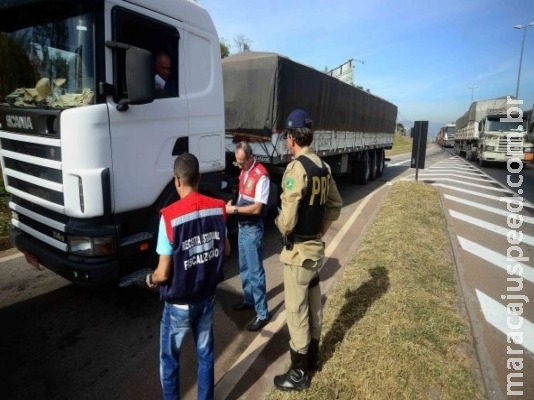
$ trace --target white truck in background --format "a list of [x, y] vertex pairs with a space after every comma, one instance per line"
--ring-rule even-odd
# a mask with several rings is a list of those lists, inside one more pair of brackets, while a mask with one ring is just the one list
[[478, 101], [473, 102], [467, 111], [461, 117], [456, 120], [456, 130], [454, 140], [454, 150], [456, 154], [465, 154], [466, 159], [472, 161], [478, 160], [479, 166], [485, 166], [491, 162], [505, 162], [513, 158], [519, 159], [523, 162], [530, 162], [532, 158], [532, 145], [525, 141], [527, 130], [527, 122], [517, 106], [518, 102], [510, 96]]
[[437, 142], [441, 147], [445, 147], [450, 148], [454, 147], [454, 139], [455, 135], [456, 127], [454, 123], [448, 123], [441, 127], [438, 133], [437, 138]]

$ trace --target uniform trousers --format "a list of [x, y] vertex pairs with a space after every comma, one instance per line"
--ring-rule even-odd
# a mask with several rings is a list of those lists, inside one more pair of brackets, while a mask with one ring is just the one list
[[285, 264], [284, 271], [284, 283], [285, 303], [287, 323], [290, 335], [290, 346], [292, 350], [298, 353], [307, 353], [308, 346], [311, 338], [319, 340], [321, 335], [322, 325], [322, 310], [320, 286], [318, 284], [311, 288], [309, 286], [312, 279], [318, 276], [318, 271], [323, 262], [324, 257], [317, 261], [309, 260], [305, 260], [302, 266]]

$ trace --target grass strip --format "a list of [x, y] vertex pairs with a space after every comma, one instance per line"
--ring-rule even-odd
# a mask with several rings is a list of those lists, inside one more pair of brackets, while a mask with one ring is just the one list
[[313, 377], [310, 389], [299, 393], [286, 393], [273, 389], [266, 397], [271, 400], [286, 399], [452, 399], [484, 399], [484, 389], [477, 377], [478, 365], [474, 356], [472, 340], [457, 282], [446, 225], [437, 190], [422, 183], [410, 182], [399, 182], [394, 185], [368, 231], [361, 246], [329, 294], [324, 309], [324, 324], [320, 352], [324, 362], [323, 370]]
[[413, 139], [407, 136], [405, 136], [398, 132], [397, 131], [394, 135], [393, 149], [386, 150], [385, 154], [387, 158], [388, 157], [399, 154], [407, 153], [411, 153], [412, 147]]

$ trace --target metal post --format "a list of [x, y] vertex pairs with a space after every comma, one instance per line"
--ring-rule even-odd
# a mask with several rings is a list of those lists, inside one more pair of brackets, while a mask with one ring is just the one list
[[516, 99], [519, 99], [519, 88], [521, 72], [522, 64], [523, 53], [525, 40], [527, 28], [529, 26], [524, 26], [521, 28], [519, 28], [524, 30], [523, 35], [521, 50], [520, 54], [520, 58], [518, 75], [516, 89]]

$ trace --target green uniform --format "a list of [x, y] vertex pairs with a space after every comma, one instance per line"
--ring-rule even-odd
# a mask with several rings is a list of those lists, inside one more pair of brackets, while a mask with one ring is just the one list
[[[290, 346], [295, 352], [306, 353], [311, 338], [320, 339], [322, 324], [322, 313], [320, 288], [318, 284], [318, 270], [322, 265], [325, 253], [323, 244], [319, 231], [309, 240], [295, 240], [292, 250], [284, 247], [279, 259], [285, 264], [284, 271], [284, 286], [287, 323], [291, 339]], [[300, 161], [294, 160], [287, 167], [282, 180], [283, 190], [281, 197], [281, 211], [275, 222], [279, 230], [283, 236], [290, 236], [298, 222], [299, 208], [307, 206], [301, 200], [306, 196], [308, 189], [308, 179], [314, 179], [307, 176], [306, 169]], [[317, 197], [324, 199], [324, 220], [334, 221], [339, 218], [342, 204], [342, 200], [333, 178], [329, 177], [328, 184], [317, 185]], [[321, 159], [308, 147], [304, 147], [294, 157], [307, 156], [318, 167], [322, 166]], [[326, 165], [330, 176], [330, 166]]]

